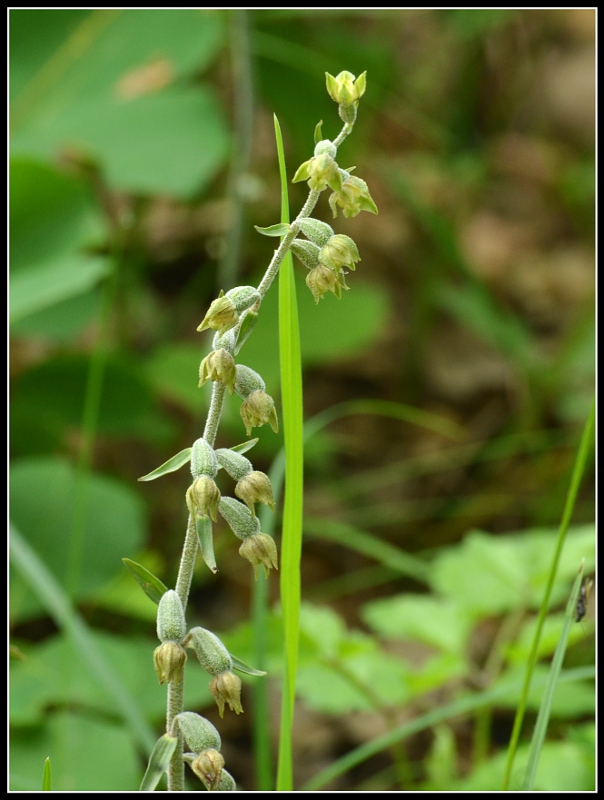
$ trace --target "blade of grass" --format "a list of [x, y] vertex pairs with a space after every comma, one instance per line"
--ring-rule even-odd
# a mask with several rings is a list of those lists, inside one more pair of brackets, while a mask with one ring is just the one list
[[44, 763], [43, 777], [42, 786], [42, 791], [52, 791], [52, 774], [50, 758], [48, 756]]
[[527, 698], [536, 661], [541, 634], [549, 606], [549, 602], [557, 571], [558, 564], [571, 518], [578, 491], [592, 444], [595, 420], [595, 397], [594, 399], [583, 432], [576, 458], [559, 530], [554, 553], [543, 600], [540, 609], [537, 624], [527, 667], [524, 683], [516, 713], [508, 751], [505, 774], [502, 786], [503, 790], [507, 790], [511, 776], [526, 706]]
[[[506, 696], [515, 692], [521, 687], [520, 682], [496, 687], [484, 692], [464, 697], [442, 707], [433, 710], [379, 737], [356, 748], [320, 772], [301, 787], [300, 791], [315, 791], [369, 758], [407, 737], [441, 722], [491, 704]], [[595, 677], [595, 668], [591, 666], [566, 670], [560, 674], [559, 683], [589, 679]], [[535, 681], [535, 686], [544, 686], [548, 680], [545, 676]]]
[[[280, 373], [285, 453], [285, 484], [281, 552], [280, 587], [284, 629], [285, 659], [277, 784], [277, 791], [293, 791], [292, 735], [299, 638], [300, 588], [300, 563], [302, 538], [303, 482], [303, 428], [302, 373], [297, 305], [291, 252], [287, 253], [279, 271], [279, 319]], [[289, 223], [289, 208], [283, 144], [279, 122], [274, 117], [281, 182], [281, 223]]]
[[45, 606], [58, 627], [65, 631], [71, 638], [74, 648], [87, 663], [90, 671], [107, 692], [109, 696], [114, 698], [117, 708], [127, 726], [146, 754], [150, 754], [155, 742], [155, 736], [140, 712], [134, 700], [123, 684], [119, 676], [108, 662], [92, 636], [88, 627], [80, 615], [74, 610], [67, 595], [51, 573], [14, 526], [10, 525], [10, 555], [15, 565]]
[[531, 742], [525, 776], [521, 787], [521, 791], [533, 791], [534, 781], [549, 721], [554, 694], [558, 683], [566, 650], [569, 632], [573, 621], [584, 569], [583, 563], [575, 580], [567, 605], [563, 628], [555, 650], [548, 676], [548, 681], [542, 699]]

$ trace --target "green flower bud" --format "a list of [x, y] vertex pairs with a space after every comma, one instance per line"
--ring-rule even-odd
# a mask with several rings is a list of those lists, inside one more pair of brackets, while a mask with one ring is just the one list
[[334, 234], [333, 229], [327, 223], [311, 218], [303, 218], [299, 223], [300, 230], [304, 233], [311, 242], [322, 248]]
[[366, 183], [361, 179], [354, 176], [350, 176], [342, 183], [341, 191], [336, 191], [329, 197], [329, 204], [332, 210], [334, 217], [337, 217], [337, 206], [341, 207], [346, 218], [351, 218], [356, 216], [363, 210], [376, 214], [378, 213], [377, 207], [371, 197]]
[[224, 671], [214, 677], [211, 681], [209, 685], [210, 690], [215, 699], [218, 706], [221, 718], [223, 717], [225, 704], [228, 704], [230, 709], [239, 714], [243, 712], [240, 699], [241, 691], [241, 680], [232, 671]]
[[319, 263], [319, 257], [320, 249], [317, 245], [310, 241], [300, 240], [294, 240], [291, 244], [291, 250], [306, 268], [310, 270], [317, 266]]
[[330, 238], [324, 247], [320, 250], [319, 259], [320, 263], [326, 265], [337, 273], [345, 266], [354, 271], [356, 269], [355, 264], [361, 260], [355, 243], [350, 237], [343, 234], [337, 234]]
[[199, 372], [199, 389], [207, 380], [220, 381], [226, 385], [231, 395], [234, 393], [234, 384], [236, 376], [236, 366], [232, 355], [225, 349], [221, 348], [212, 352], [202, 360]]
[[252, 392], [265, 389], [265, 384], [260, 375], [250, 368], [244, 365], [238, 364], [236, 368], [235, 390], [240, 397], [245, 400]]
[[210, 674], [215, 676], [225, 671], [231, 670], [233, 666], [231, 657], [227, 649], [218, 637], [210, 631], [200, 627], [194, 627], [190, 632], [186, 641], [187, 646], [193, 648], [202, 667]]
[[157, 633], [159, 640], [163, 643], [170, 642], [175, 642], [180, 643], [184, 638], [186, 631], [185, 615], [182, 603], [177, 593], [173, 590], [168, 590], [162, 596], [158, 604], [157, 621]]
[[215, 749], [207, 749], [199, 754], [197, 758], [191, 763], [191, 768], [196, 775], [203, 783], [209, 792], [215, 789], [222, 775], [224, 764], [224, 757]]
[[238, 481], [246, 475], [252, 472], [253, 468], [252, 464], [246, 457], [239, 453], [230, 449], [220, 449], [215, 451], [219, 463], [233, 479]]
[[337, 274], [326, 266], [321, 264], [309, 272], [306, 278], [306, 283], [312, 294], [317, 304], [327, 291], [333, 292], [338, 299], [341, 299], [341, 289], [348, 289], [344, 281], [343, 276]]
[[233, 354], [237, 337], [234, 330], [231, 329], [222, 334], [218, 332], [214, 335], [213, 342], [213, 350], [225, 349], [227, 352]]
[[187, 506], [192, 516], [210, 516], [213, 521], [217, 521], [216, 515], [221, 495], [219, 489], [213, 479], [203, 475], [196, 479], [187, 492]]
[[218, 471], [218, 462], [213, 449], [205, 439], [199, 438], [193, 443], [191, 454], [191, 475], [195, 478], [205, 475], [214, 478]]
[[224, 769], [223, 769], [219, 780], [214, 788], [214, 791], [236, 791], [236, 784], [232, 776]]
[[198, 714], [186, 711], [178, 714], [175, 719], [190, 749], [197, 754], [207, 750], [220, 750], [221, 746], [221, 739], [218, 731], [211, 722]]
[[181, 678], [183, 669], [187, 659], [186, 653], [182, 646], [172, 641], [168, 641], [161, 644], [154, 652], [153, 656], [155, 669], [160, 685], [165, 681], [168, 683], [179, 683]]
[[271, 483], [267, 475], [259, 471], [252, 471], [239, 480], [235, 488], [235, 494], [245, 503], [255, 517], [255, 503], [260, 502], [269, 506], [273, 512], [275, 508]]
[[329, 139], [324, 139], [316, 144], [314, 151], [314, 156], [319, 156], [325, 153], [333, 159], [335, 159], [337, 152], [337, 148]]
[[219, 504], [219, 511], [235, 535], [242, 540], [259, 531], [260, 526], [259, 522], [251, 513], [247, 506], [231, 497], [222, 497]]
[[256, 303], [261, 301], [261, 296], [255, 287], [249, 286], [240, 286], [230, 290], [226, 293], [226, 297], [230, 299], [234, 304], [236, 311], [240, 314], [252, 306]]
[[[328, 152], [322, 152], [300, 165], [291, 182], [298, 182], [306, 179], [310, 190], [321, 192], [328, 186], [334, 191], [339, 191], [341, 187], [341, 178], [336, 161]], [[323, 143], [321, 141], [317, 147]]]
[[265, 577], [268, 577], [269, 570], [273, 568], [277, 569], [277, 550], [274, 540], [269, 535], [262, 533], [256, 533], [246, 538], [239, 549], [240, 555], [249, 561], [252, 565], [254, 569], [255, 578], [258, 578], [258, 570], [261, 565], [264, 569]]
[[251, 393], [244, 402], [239, 410], [248, 436], [251, 436], [252, 427], [260, 427], [267, 423], [269, 423], [274, 432], [278, 434], [278, 421], [273, 398], [260, 389]]
[[366, 72], [364, 72], [357, 78], [351, 73], [347, 71], [343, 71], [335, 78], [326, 72], [326, 80], [327, 90], [332, 99], [340, 105], [346, 107], [358, 102], [359, 98], [364, 94], [366, 87]]
[[239, 317], [235, 304], [232, 299], [226, 296], [221, 292], [218, 298], [213, 301], [201, 324], [196, 329], [200, 332], [208, 328], [211, 328], [218, 331], [222, 334], [234, 326], [238, 323]]

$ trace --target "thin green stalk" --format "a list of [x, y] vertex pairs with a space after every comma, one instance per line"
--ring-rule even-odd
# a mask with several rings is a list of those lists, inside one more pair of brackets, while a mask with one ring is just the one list
[[[303, 488], [303, 420], [302, 373], [298, 316], [292, 257], [289, 251], [283, 261], [279, 275], [279, 330], [281, 389], [285, 453], [286, 457], [284, 502], [282, 532], [280, 582], [284, 631], [285, 659], [277, 784], [277, 791], [293, 791], [292, 736], [299, 638], [300, 586], [300, 566], [302, 539]], [[281, 223], [289, 223], [289, 207], [282, 137], [278, 121], [275, 116], [275, 128], [281, 180], [282, 205], [281, 210]]]
[[514, 721], [502, 787], [504, 791], [508, 789], [524, 716], [528, 694], [535, 665], [542, 630], [548, 610], [550, 598], [557, 572], [558, 564], [571, 518], [578, 491], [592, 444], [595, 420], [595, 397], [594, 399], [583, 432], [574, 467], [566, 500], [543, 600], [539, 612], [537, 624], [529, 658], [524, 682]]
[[47, 757], [44, 763], [43, 779], [42, 784], [42, 791], [52, 791], [52, 772], [50, 759], [51, 758]]

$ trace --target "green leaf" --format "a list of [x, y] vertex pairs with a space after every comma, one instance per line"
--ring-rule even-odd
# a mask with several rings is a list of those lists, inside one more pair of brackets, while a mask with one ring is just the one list
[[240, 672], [254, 676], [263, 676], [267, 675], [267, 671], [257, 670], [255, 669], [231, 654], [230, 655], [233, 663], [233, 667]]
[[231, 447], [230, 449], [238, 453], [243, 454], [251, 449], [259, 440], [258, 438], [254, 438], [235, 446]]
[[138, 479], [140, 481], [150, 481], [172, 472], [176, 471], [185, 464], [190, 461], [191, 453], [192, 448], [185, 448], [156, 469], [144, 476]]
[[52, 775], [50, 758], [48, 756], [44, 763], [43, 779], [42, 784], [42, 791], [52, 791]]
[[[76, 476], [68, 462], [59, 458], [33, 458], [16, 461], [11, 469], [11, 515], [14, 523], [59, 583], [66, 580], [69, 558], [69, 532], [72, 519]], [[123, 553], [139, 549], [143, 541], [145, 525], [142, 502], [130, 488], [112, 479], [93, 473], [89, 477], [87, 498], [86, 533], [83, 544], [82, 562], [84, 566], [79, 584], [78, 597], [87, 597], [117, 572]], [[16, 580], [11, 588], [12, 612], [18, 620], [40, 612], [40, 603], [30, 591], [25, 590], [21, 580]], [[32, 490], [36, 499], [32, 503]]]
[[121, 558], [124, 564], [134, 577], [145, 593], [154, 603], [158, 604], [164, 593], [168, 590], [161, 580], [154, 576], [151, 572], [141, 565], [127, 558]]
[[156, 742], [150, 757], [147, 768], [143, 777], [139, 791], [154, 791], [157, 786], [162, 775], [167, 771], [169, 764], [178, 742], [178, 737], [165, 734]]
[[215, 558], [213, 544], [213, 539], [212, 522], [208, 515], [202, 517], [196, 516], [196, 529], [202, 556], [206, 564], [213, 573], [217, 573], [217, 568]]
[[262, 234], [266, 236], [273, 237], [279, 237], [284, 236], [291, 232], [290, 225], [283, 223], [280, 223], [267, 227], [254, 226], [257, 231]]
[[315, 145], [319, 143], [323, 139], [322, 132], [322, 128], [323, 120], [322, 120], [316, 125], [314, 133], [314, 141]]

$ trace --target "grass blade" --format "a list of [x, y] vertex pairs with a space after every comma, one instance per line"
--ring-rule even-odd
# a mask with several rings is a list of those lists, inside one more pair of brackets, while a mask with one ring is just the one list
[[43, 779], [42, 784], [42, 791], [52, 791], [52, 774], [50, 758], [48, 756], [44, 763]]
[[91, 673], [115, 701], [116, 707], [134, 737], [146, 752], [151, 752], [155, 741], [155, 736], [143, 717], [132, 697], [113, 668], [107, 661], [93, 638], [87, 625], [73, 608], [66, 594], [55, 578], [13, 525], [10, 525], [10, 556], [18, 570], [44, 604], [55, 623], [71, 637], [74, 647], [87, 663]]
[[507, 791], [511, 775], [525, 711], [527, 698], [536, 661], [541, 634], [549, 606], [549, 602], [557, 571], [558, 564], [571, 518], [578, 491], [592, 445], [595, 421], [595, 397], [594, 399], [583, 432], [572, 474], [558, 535], [554, 554], [542, 603], [540, 609], [536, 628], [528, 663], [524, 684], [516, 714], [508, 751], [508, 755], [502, 788]]
[[548, 676], [548, 680], [540, 706], [531, 742], [525, 776], [521, 787], [521, 791], [533, 791], [534, 781], [550, 717], [553, 698], [559, 679], [566, 650], [569, 632], [574, 619], [576, 606], [584, 570], [584, 564], [582, 564], [573, 586], [569, 599], [566, 610], [563, 628], [552, 661]]
[[[277, 784], [277, 791], [293, 791], [292, 734], [299, 637], [300, 587], [300, 564], [302, 537], [303, 484], [303, 429], [302, 374], [298, 317], [292, 258], [288, 251], [279, 271], [279, 321], [280, 367], [284, 444], [286, 456], [280, 575], [280, 585], [284, 630], [285, 659]], [[283, 145], [279, 123], [275, 116], [275, 128], [281, 180], [281, 223], [289, 223], [289, 207]]]

